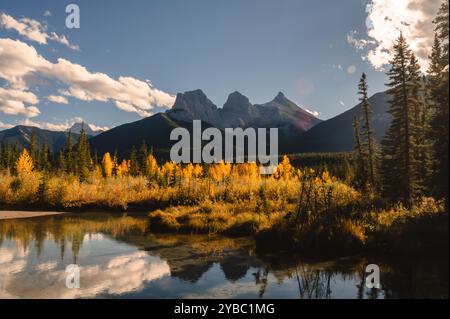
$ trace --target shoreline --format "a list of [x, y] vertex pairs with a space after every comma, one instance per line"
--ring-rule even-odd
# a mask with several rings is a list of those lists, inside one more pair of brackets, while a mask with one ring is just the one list
[[47, 216], [58, 215], [67, 214], [67, 212], [47, 211], [20, 211], [6, 210], [4, 211], [0, 211], [0, 220], [13, 219], [19, 219], [37, 217]]

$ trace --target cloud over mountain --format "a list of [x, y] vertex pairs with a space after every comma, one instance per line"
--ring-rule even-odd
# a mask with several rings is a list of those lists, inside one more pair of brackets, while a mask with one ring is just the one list
[[10, 98], [14, 95], [3, 93], [6, 97], [1, 100], [3, 106], [0, 110], [9, 112], [8, 114], [25, 114], [28, 109], [29, 117], [40, 111], [34, 105], [26, 108], [25, 103], [35, 104], [40, 102], [36, 99], [31, 99], [33, 93], [27, 91], [29, 86], [38, 79], [54, 80], [64, 85], [59, 91], [60, 95], [86, 101], [113, 102], [118, 108], [128, 112], [135, 112], [142, 116], [149, 116], [154, 106], [172, 107], [175, 97], [154, 87], [150, 82], [140, 80], [127, 76], [121, 76], [115, 79], [104, 73], [88, 71], [84, 66], [69, 61], [63, 58], [58, 58], [56, 63], [51, 62], [39, 54], [34, 47], [19, 40], [0, 38], [0, 78], [5, 79], [10, 86], [17, 90], [22, 90], [23, 96], [28, 98], [21, 101], [22, 105], [15, 99]]
[[402, 32], [413, 51], [416, 55], [423, 71], [427, 70], [428, 64], [427, 60], [433, 41], [434, 27], [432, 22], [443, 0], [370, 0], [367, 6], [367, 36], [359, 39], [357, 31], [350, 31], [347, 37], [347, 42], [352, 45], [357, 49], [363, 51], [363, 59], [367, 60], [375, 69], [382, 70], [388, 64], [391, 57], [390, 53], [398, 36]]

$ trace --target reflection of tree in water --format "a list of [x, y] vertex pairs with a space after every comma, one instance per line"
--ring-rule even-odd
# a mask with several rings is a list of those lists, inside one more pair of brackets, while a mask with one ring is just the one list
[[146, 232], [148, 220], [126, 216], [118, 217], [105, 214], [92, 216], [84, 214], [78, 218], [71, 216], [55, 216], [37, 219], [9, 220], [0, 221], [0, 249], [5, 240], [10, 240], [25, 251], [32, 245], [38, 256], [42, 253], [43, 246], [46, 241], [54, 241], [59, 248], [61, 261], [65, 258], [66, 250], [71, 249], [74, 264], [76, 263], [86, 235], [100, 233], [107, 234], [118, 241], [130, 244], [146, 251], [151, 255], [160, 257], [169, 264], [172, 277], [176, 277], [194, 284], [215, 264], [219, 265], [226, 279], [233, 283], [245, 277], [251, 267], [256, 269], [253, 273], [254, 280], [260, 299], [266, 294], [269, 284], [274, 277], [280, 284], [286, 280], [293, 280], [298, 287], [299, 298], [331, 298], [339, 295], [339, 291], [332, 292], [335, 281], [350, 281], [355, 289], [354, 298], [376, 298], [435, 297], [442, 298], [448, 297], [448, 259], [443, 262], [423, 259], [411, 261], [403, 257], [400, 264], [390, 261], [380, 266], [382, 290], [376, 289], [368, 289], [365, 285], [365, 267], [369, 262], [361, 258], [347, 262], [339, 260], [328, 263], [297, 261], [291, 256], [282, 257], [277, 254], [271, 259], [261, 255], [255, 255], [251, 243], [248, 239], [232, 239], [212, 236], [178, 235], [153, 235]]
[[360, 281], [358, 285], [357, 283], [357, 299], [363, 299], [366, 297], [369, 299], [378, 299], [379, 297], [379, 289], [373, 288], [367, 288], [366, 285], [366, 275], [365, 268], [370, 263], [363, 259], [356, 268], [357, 268], [356, 273], [358, 274]]
[[307, 266], [301, 265], [297, 267], [296, 266], [295, 271], [296, 277], [299, 289], [299, 295], [300, 299], [315, 299], [319, 298], [324, 299], [329, 299], [331, 296], [331, 289], [330, 284], [333, 273], [328, 271], [314, 270], [309, 270]]
[[105, 214], [100, 214], [92, 215], [86, 214], [83, 218], [79, 218], [60, 216], [56, 216], [17, 220], [6, 220], [0, 221], [0, 248], [5, 239], [13, 241], [17, 247], [21, 248], [26, 252], [32, 242], [38, 257], [41, 255], [43, 246], [46, 240], [52, 240], [60, 249], [60, 255], [62, 261], [64, 259], [67, 242], [71, 243], [71, 249], [73, 256], [73, 262], [76, 263], [78, 255], [83, 243], [85, 234], [104, 233], [117, 237], [128, 232], [144, 232], [147, 227], [147, 221], [143, 219], [139, 219], [126, 216], [116, 217]]
[[259, 298], [262, 298], [267, 289], [268, 281], [269, 270], [266, 268], [262, 270], [260, 269], [259, 268], [257, 272], [253, 273], [253, 275], [255, 279], [255, 284], [259, 286], [260, 286], [259, 291]]

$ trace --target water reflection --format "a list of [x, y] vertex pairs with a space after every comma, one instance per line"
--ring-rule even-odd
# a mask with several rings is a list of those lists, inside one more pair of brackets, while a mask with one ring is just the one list
[[[409, 261], [403, 258], [402, 263], [387, 262], [372, 258], [348, 258], [322, 262], [306, 262], [302, 259], [274, 254], [263, 256], [256, 254], [251, 240], [245, 238], [233, 239], [209, 236], [179, 235], [155, 235], [148, 232], [146, 218], [85, 213], [81, 215], [59, 216], [21, 220], [10, 220], [0, 221], [0, 298], [114, 298], [118, 297], [135, 298], [391, 298], [414, 297], [448, 297], [448, 261], [434, 260], [419, 260]], [[380, 264], [382, 289], [367, 289], [365, 285], [365, 266], [369, 263]], [[69, 289], [65, 287], [65, 267], [73, 262], [81, 266], [81, 289]]]

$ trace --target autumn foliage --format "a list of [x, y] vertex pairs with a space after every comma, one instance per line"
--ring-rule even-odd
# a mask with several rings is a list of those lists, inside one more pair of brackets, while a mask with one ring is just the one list
[[16, 163], [15, 168], [16, 166], [16, 171], [20, 174], [30, 174], [32, 171], [34, 166], [33, 165], [33, 161], [29, 153], [25, 148], [20, 155]]

